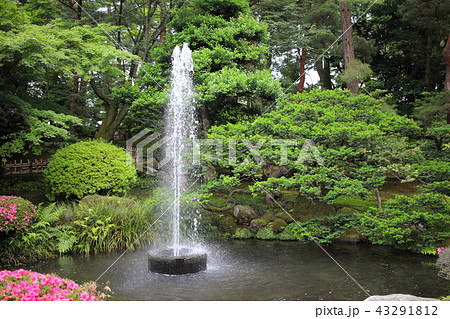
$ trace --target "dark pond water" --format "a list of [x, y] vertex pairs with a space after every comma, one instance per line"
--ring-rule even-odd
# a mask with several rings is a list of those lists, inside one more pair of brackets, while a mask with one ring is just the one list
[[[147, 254], [145, 250], [125, 253], [119, 260], [120, 254], [105, 254], [85, 256], [66, 256], [30, 265], [30, 269], [45, 273], [52, 273], [81, 282], [97, 280], [100, 287], [109, 280], [113, 300], [307, 300], [311, 301], [324, 300], [363, 300], [368, 296], [359, 286], [316, 245], [288, 242], [246, 240], [244, 241], [222, 241], [204, 246], [208, 253], [208, 270], [195, 274], [172, 276], [150, 273], [147, 269]], [[332, 257], [363, 287], [372, 295], [398, 293], [411, 294], [419, 296], [436, 297], [449, 294], [450, 283], [438, 277], [436, 268], [431, 265], [436, 261], [435, 257], [412, 254], [384, 247], [342, 244], [324, 247]]]

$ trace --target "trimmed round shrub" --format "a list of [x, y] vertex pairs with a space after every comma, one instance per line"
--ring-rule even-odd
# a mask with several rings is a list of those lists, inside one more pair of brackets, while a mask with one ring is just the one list
[[86, 195], [99, 193], [104, 195], [108, 192], [119, 193], [127, 192], [136, 181], [138, 175], [130, 157], [125, 150], [112, 144], [97, 140], [75, 143], [57, 151], [53, 156], [44, 173], [52, 196], [76, 197], [81, 198]]
[[6, 196], [2, 195], [4, 196], [0, 196], [0, 232], [7, 232], [12, 230], [25, 229], [29, 226], [33, 217], [35, 217], [36, 207], [30, 202], [20, 197], [16, 196]]
[[73, 281], [48, 274], [43, 274], [26, 270], [21, 269], [12, 271], [5, 270], [0, 271], [0, 301], [73, 301], [77, 300], [84, 301], [90, 301], [103, 300], [104, 294], [96, 291], [96, 285], [88, 283], [83, 285], [79, 285]]

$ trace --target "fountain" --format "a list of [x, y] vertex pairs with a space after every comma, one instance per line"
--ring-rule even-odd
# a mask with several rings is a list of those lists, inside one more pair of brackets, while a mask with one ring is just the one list
[[149, 271], [167, 274], [182, 274], [198, 272], [206, 269], [206, 253], [197, 252], [190, 248], [183, 247], [180, 242], [181, 197], [187, 186], [186, 155], [190, 153], [191, 143], [185, 143], [196, 139], [195, 110], [195, 105], [193, 97], [193, 88], [192, 77], [194, 68], [190, 49], [185, 42], [182, 48], [175, 46], [172, 56], [172, 64], [170, 100], [166, 112], [165, 135], [168, 141], [166, 145], [166, 154], [171, 160], [167, 169], [167, 175], [168, 179], [165, 183], [170, 192], [171, 201], [168, 208], [171, 212], [172, 238], [172, 247], [148, 253]]

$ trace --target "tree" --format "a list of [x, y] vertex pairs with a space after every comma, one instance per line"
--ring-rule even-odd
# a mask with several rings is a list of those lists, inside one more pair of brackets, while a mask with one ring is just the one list
[[347, 197], [356, 196], [365, 197], [377, 192], [383, 185], [387, 172], [393, 164], [417, 163], [423, 160], [423, 156], [409, 144], [410, 139], [420, 136], [420, 129], [412, 120], [396, 115], [385, 102], [363, 95], [353, 95], [348, 91], [320, 91], [314, 90], [308, 93], [293, 95], [279, 103], [279, 108], [252, 121], [224, 125], [211, 128], [209, 138], [224, 142], [224, 154], [222, 158], [215, 157], [205, 149], [205, 160], [219, 168], [229, 170], [236, 180], [249, 180], [255, 184], [249, 188], [257, 193], [281, 194], [282, 189], [295, 189], [299, 192], [298, 202], [309, 202], [322, 205], [332, 204], [341, 196]]
[[[155, 81], [150, 82], [137, 81], [143, 76], [142, 67], [143, 63], [150, 62], [150, 51], [164, 39], [167, 24], [170, 20], [170, 10], [181, 7], [184, 2], [180, 1], [141, 0], [129, 1], [73, 1], [31, 0], [23, 7], [31, 13], [33, 23], [42, 25], [47, 24], [59, 24], [62, 29], [68, 32], [77, 32], [91, 28], [98, 31], [92, 41], [98, 41], [97, 49], [93, 47], [94, 42], [85, 43], [86, 39], [81, 42], [76, 42], [79, 38], [75, 34], [70, 63], [72, 70], [70, 71], [72, 84], [65, 89], [71, 94], [66, 106], [73, 113], [79, 116], [84, 116], [91, 126], [98, 127], [95, 137], [107, 140], [111, 139], [132, 106], [133, 101], [139, 97], [141, 90], [146, 97], [155, 87], [160, 88], [161, 84]], [[90, 53], [95, 51], [102, 56], [95, 56], [92, 62], [103, 64], [101, 69], [97, 69], [91, 64], [85, 63]], [[103, 58], [110, 57], [109, 64]], [[108, 53], [116, 52], [115, 58]], [[60, 16], [64, 18], [61, 22], [57, 22]], [[67, 44], [72, 40], [66, 37]], [[148, 88], [150, 92], [144, 92]]]
[[442, 90], [444, 85], [445, 71], [445, 62], [442, 58], [443, 45], [449, 33], [449, 13], [450, 8], [447, 1], [421, 1], [399, 0], [386, 0], [382, 2], [378, 2], [371, 7], [370, 15], [361, 16], [361, 22], [355, 25], [355, 33], [373, 41], [376, 49], [373, 55], [373, 59], [369, 62], [374, 74], [366, 84], [369, 91], [376, 88], [386, 90], [398, 106], [398, 110], [403, 114], [409, 114], [413, 113], [415, 101], [422, 98], [422, 93], [426, 90], [432, 92]]
[[264, 57], [266, 53], [267, 26], [251, 16], [248, 2], [244, 0], [192, 0], [184, 7], [175, 11], [175, 15], [169, 26], [174, 32], [168, 35], [163, 49], [154, 52], [156, 61], [166, 65], [170, 59], [169, 54], [175, 45], [179, 45], [184, 42], [188, 43], [193, 52], [195, 71], [194, 75], [198, 94], [197, 101], [200, 109], [204, 135], [207, 135], [210, 125], [221, 124], [229, 121], [233, 122], [259, 114], [263, 108], [272, 104], [282, 91], [277, 81], [273, 80]]
[[[61, 109], [57, 96], [51, 101], [48, 96], [56, 91], [51, 91], [47, 83], [50, 78], [55, 76], [55, 69], [60, 63], [61, 55], [57, 48], [63, 45], [62, 40], [55, 36], [53, 26], [41, 26], [30, 24], [31, 17], [13, 1], [5, 1], [0, 4], [0, 88], [2, 95], [0, 99], [3, 124], [0, 130], [0, 157], [7, 158], [19, 154], [33, 153], [38, 154], [71, 139], [69, 132], [69, 125], [81, 125], [81, 121], [76, 117], [69, 115], [67, 111]], [[57, 77], [58, 87], [64, 87], [64, 80]]]

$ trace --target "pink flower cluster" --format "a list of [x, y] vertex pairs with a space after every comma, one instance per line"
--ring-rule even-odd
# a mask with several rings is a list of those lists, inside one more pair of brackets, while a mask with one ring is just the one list
[[446, 249], [444, 247], [441, 247], [437, 248], [437, 254], [439, 255]]
[[20, 197], [16, 196], [0, 196], [0, 231], [6, 232], [10, 230], [25, 228], [29, 225], [31, 220], [35, 215], [36, 209], [37, 207], [32, 204], [28, 201]]
[[92, 284], [86, 284], [81, 286], [74, 282], [69, 280], [52, 275], [20, 269], [15, 271], [10, 271], [6, 270], [0, 271], [0, 300], [4, 301], [9, 300], [34, 301], [71, 301], [76, 300], [89, 301], [102, 300], [97, 294], [96, 289], [96, 285]]

